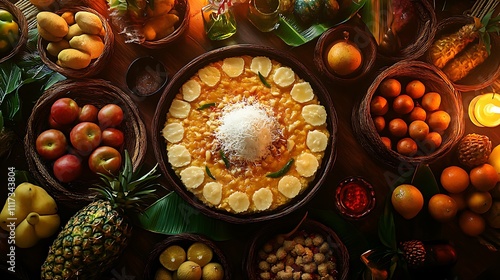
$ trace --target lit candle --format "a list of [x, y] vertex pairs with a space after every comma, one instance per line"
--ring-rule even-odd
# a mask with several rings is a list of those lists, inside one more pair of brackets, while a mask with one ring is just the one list
[[493, 93], [487, 93], [476, 97], [470, 102], [469, 107], [469, 116], [471, 120], [476, 126], [483, 127], [494, 127], [500, 125], [500, 95]]

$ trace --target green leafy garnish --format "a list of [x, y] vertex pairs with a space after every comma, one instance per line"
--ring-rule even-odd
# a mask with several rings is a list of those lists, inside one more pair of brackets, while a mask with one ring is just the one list
[[205, 166], [205, 170], [207, 174], [211, 179], [216, 180], [216, 179], [212, 174], [209, 168], [207, 167], [209, 166]]
[[271, 88], [271, 85], [267, 82], [265, 78], [260, 72], [259, 70], [258, 74], [259, 78], [264, 85], [265, 87], [270, 88]]
[[197, 110], [202, 110], [212, 107], [216, 105], [216, 103], [212, 103], [214, 102], [210, 103], [206, 103], [198, 107]]
[[219, 153], [223, 161], [226, 168], [229, 169], [230, 167], [230, 163], [228, 159], [224, 153], [223, 150], [220, 150]]
[[281, 177], [287, 173], [290, 169], [294, 161], [294, 159], [292, 158], [279, 170], [278, 171], [266, 174], [266, 177], [273, 178], [277, 178]]

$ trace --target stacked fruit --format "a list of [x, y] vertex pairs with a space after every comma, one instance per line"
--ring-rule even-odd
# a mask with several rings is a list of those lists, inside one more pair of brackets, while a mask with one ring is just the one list
[[221, 264], [213, 260], [213, 250], [206, 244], [199, 242], [194, 242], [187, 248], [187, 252], [181, 245], [170, 245], [160, 254], [159, 259], [161, 265], [157, 270], [155, 274], [155, 279], [167, 279], [190, 280], [198, 280], [202, 279], [207, 280], [220, 280], [224, 278], [224, 270]]
[[80, 177], [85, 169], [82, 161], [87, 160], [89, 169], [94, 173], [100, 173], [108, 175], [114, 174], [120, 169], [122, 159], [120, 151], [124, 142], [124, 134], [119, 128], [123, 118], [123, 110], [117, 104], [108, 104], [99, 109], [91, 104], [86, 104], [81, 107], [73, 99], [65, 97], [57, 100], [52, 104], [48, 121], [50, 128], [39, 134], [36, 140], [36, 150], [43, 159], [53, 162], [53, 174], [60, 181], [65, 183], [73, 181]]
[[441, 93], [429, 91], [421, 80], [412, 80], [406, 83], [402, 91], [403, 86], [400, 80], [393, 78], [387, 78], [378, 86], [377, 93], [373, 97], [370, 104], [370, 112], [373, 120], [374, 126], [381, 138], [382, 143], [389, 149], [395, 150], [400, 154], [406, 156], [411, 156], [426, 155], [431, 153], [441, 146], [443, 138], [444, 132], [448, 129], [451, 119], [450, 115], [443, 109]]

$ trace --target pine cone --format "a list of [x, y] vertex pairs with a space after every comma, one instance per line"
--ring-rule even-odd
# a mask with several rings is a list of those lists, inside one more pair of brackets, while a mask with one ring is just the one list
[[459, 162], [464, 165], [468, 167], [475, 167], [480, 165], [486, 163], [490, 154], [492, 150], [492, 144], [487, 136], [473, 133], [465, 136], [460, 142], [458, 146], [458, 154]]
[[401, 242], [400, 247], [403, 253], [403, 257], [406, 262], [407, 262], [408, 266], [413, 268], [421, 266], [424, 264], [426, 257], [426, 250], [425, 250], [423, 242], [419, 240], [411, 240], [409, 241]]

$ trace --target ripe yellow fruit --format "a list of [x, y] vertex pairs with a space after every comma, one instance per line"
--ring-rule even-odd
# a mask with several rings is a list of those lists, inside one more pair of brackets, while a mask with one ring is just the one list
[[440, 177], [440, 181], [443, 188], [450, 193], [459, 193], [464, 191], [469, 185], [469, 174], [463, 168], [456, 166], [449, 166], [443, 170]]
[[176, 245], [173, 245], [168, 247], [163, 251], [159, 257], [159, 260], [162, 265], [167, 269], [171, 271], [173, 271], [177, 270], [182, 263], [186, 260], [186, 253], [184, 249], [180, 246]]
[[192, 261], [184, 261], [179, 267], [176, 273], [176, 279], [181, 280], [197, 280], [201, 279], [202, 273], [202, 268], [196, 263]]
[[492, 197], [490, 193], [488, 192], [477, 192], [477, 191], [469, 194], [467, 198], [467, 205], [470, 210], [476, 213], [481, 214], [485, 213], [491, 208], [492, 204]]
[[493, 166], [497, 173], [500, 174], [500, 145], [496, 145], [498, 146], [494, 147], [491, 153], [488, 158], [488, 163]]
[[362, 55], [359, 49], [353, 44], [347, 41], [341, 41], [333, 44], [330, 48], [328, 52], [327, 59], [329, 68], [335, 73], [342, 76], [350, 75], [360, 68], [362, 61]]
[[442, 222], [446, 222], [452, 220], [456, 215], [458, 210], [458, 206], [455, 200], [451, 197], [445, 194], [434, 194], [430, 199], [428, 203], [428, 210], [430, 215], [436, 220]]
[[398, 213], [406, 219], [411, 219], [415, 217], [420, 212], [423, 207], [424, 203], [424, 199], [422, 194], [419, 189], [412, 185], [408, 184], [402, 184], [395, 188], [393, 192], [392, 191], [391, 201], [394, 208]]

